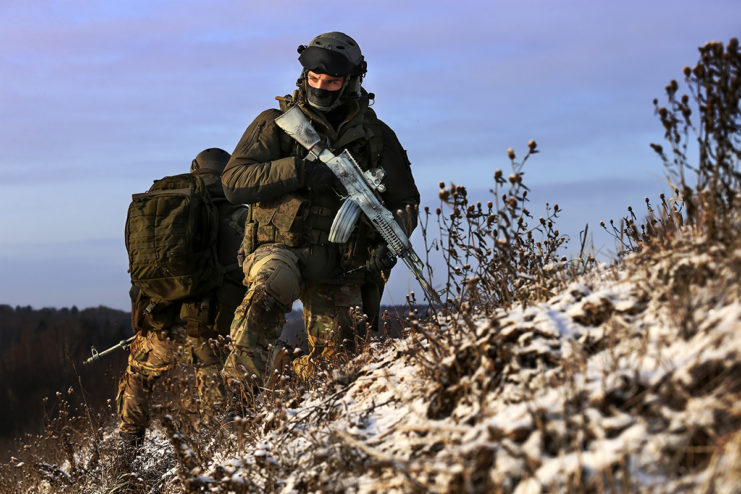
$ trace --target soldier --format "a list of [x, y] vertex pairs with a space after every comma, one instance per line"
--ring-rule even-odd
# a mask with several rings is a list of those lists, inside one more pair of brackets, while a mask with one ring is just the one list
[[227, 334], [236, 307], [246, 293], [242, 281], [242, 273], [237, 261], [237, 253], [242, 242], [248, 211], [247, 206], [230, 204], [224, 197], [220, 176], [230, 156], [228, 152], [217, 148], [210, 148], [199, 153], [192, 163], [190, 173], [200, 176], [207, 188], [208, 194], [218, 210], [219, 222], [215, 255], [224, 272], [223, 281], [205, 296], [172, 303], [154, 303], [140, 288], [132, 287], [132, 319], [136, 337], [132, 343], [126, 371], [119, 384], [117, 399], [117, 409], [120, 420], [119, 433], [126, 445], [140, 446], [149, 423], [150, 400], [154, 381], [181, 360], [192, 363], [195, 368], [198, 393], [203, 411], [215, 411], [222, 407], [224, 400], [223, 382], [219, 373], [223, 360], [218, 354], [213, 338]]
[[292, 105], [296, 105], [310, 120], [329, 148], [336, 154], [347, 148], [363, 169], [383, 168], [386, 190], [381, 196], [387, 208], [397, 214], [397, 220], [408, 235], [415, 227], [419, 196], [406, 154], [395, 134], [369, 107], [370, 94], [361, 86], [367, 65], [356, 42], [344, 33], [332, 32], [316, 36], [309, 45], [299, 47], [299, 60], [303, 68], [292, 96], [281, 98], [281, 110], [271, 109], [264, 111], [249, 125], [235, 149], [222, 177], [226, 197], [234, 203], [250, 203], [250, 218], [246, 226], [243, 247], [247, 256], [243, 265], [247, 293], [236, 311], [231, 330], [232, 348], [221, 374], [227, 379], [245, 380], [252, 386], [262, 384], [266, 370], [269, 384], [287, 362], [280, 354], [270, 354], [270, 346], [275, 343], [273, 352], [288, 345], [278, 340], [286, 313], [297, 299], [302, 300], [305, 326], [311, 353], [293, 361], [293, 370], [300, 375], [309, 376], [318, 360], [325, 360], [337, 351], [339, 342], [351, 340], [366, 328], [350, 315], [350, 308], [361, 307], [372, 327], [376, 327], [384, 282], [395, 262], [380, 236], [365, 218], [361, 219], [346, 244], [328, 243], [328, 232], [340, 205], [344, 190], [330, 169], [320, 161], [309, 161], [305, 150], [276, 125], [275, 118]]

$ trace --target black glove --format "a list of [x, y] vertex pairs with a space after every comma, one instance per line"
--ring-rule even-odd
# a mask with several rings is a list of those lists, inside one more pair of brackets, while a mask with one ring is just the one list
[[304, 161], [304, 175], [305, 173], [304, 185], [309, 189], [315, 191], [328, 191], [332, 189], [340, 195], [346, 195], [346, 190], [334, 173], [329, 168], [325, 163], [318, 161]]
[[366, 263], [366, 269], [369, 271], [378, 273], [389, 270], [396, 264], [397, 259], [384, 243], [375, 247]]
[[304, 173], [305, 177], [304, 184], [309, 189], [316, 191], [328, 189], [333, 185], [336, 180], [336, 177], [326, 164], [320, 161], [304, 161]]

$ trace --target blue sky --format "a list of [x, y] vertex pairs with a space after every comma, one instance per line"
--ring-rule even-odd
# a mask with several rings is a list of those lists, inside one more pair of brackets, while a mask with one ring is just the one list
[[[572, 237], [571, 248], [577, 248], [579, 231], [588, 221], [597, 252], [608, 255], [615, 247], [598, 229], [599, 221], [622, 216], [628, 204], [636, 206], [664, 189], [662, 165], [647, 145], [663, 137], [651, 103], [671, 78], [680, 78], [682, 66], [696, 63], [698, 45], [741, 35], [741, 4], [738, 0], [646, 1], [406, 1], [342, 2], [162, 1], [4, 0], [0, 5], [0, 282], [0, 303], [46, 307], [105, 305], [128, 310], [128, 279], [123, 230], [130, 194], [146, 190], [154, 178], [186, 171], [193, 156], [206, 147], [221, 147], [231, 152], [247, 124], [262, 110], [275, 105], [274, 96], [291, 92], [299, 72], [296, 47], [322, 32], [341, 29], [360, 43], [370, 68], [364, 86], [376, 94], [375, 110], [396, 132], [409, 154], [424, 205], [436, 206], [439, 181], [467, 185], [474, 196], [484, 198], [495, 168], [508, 168], [507, 147], [523, 153], [529, 139], [536, 139], [542, 152], [526, 165], [526, 180], [533, 190], [531, 210], [539, 215], [546, 201], [562, 206], [561, 230]], [[405, 291], [414, 287], [401, 266], [393, 272], [389, 301], [402, 302]]]

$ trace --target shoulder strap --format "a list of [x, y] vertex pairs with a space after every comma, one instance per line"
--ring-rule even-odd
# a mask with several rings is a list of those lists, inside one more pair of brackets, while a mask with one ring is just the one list
[[375, 168], [379, 165], [383, 150], [383, 129], [381, 124], [375, 113], [372, 109], [368, 108], [364, 116], [363, 126], [366, 136], [371, 164], [371, 168]]

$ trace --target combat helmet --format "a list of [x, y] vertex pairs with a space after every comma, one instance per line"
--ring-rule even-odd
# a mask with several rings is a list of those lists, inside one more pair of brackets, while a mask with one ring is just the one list
[[200, 152], [192, 162], [190, 169], [191, 172], [199, 172], [214, 173], [220, 176], [231, 156], [229, 153], [219, 148], [209, 148]]
[[[307, 46], [303, 45], [298, 46], [299, 60], [303, 68], [301, 76], [297, 82], [298, 87], [303, 89], [310, 105], [322, 111], [330, 111], [344, 103], [347, 99], [359, 96], [362, 80], [367, 70], [367, 65], [358, 44], [349, 36], [340, 32], [329, 32], [316, 36]], [[327, 95], [328, 91], [312, 88], [308, 84], [306, 75], [309, 71], [345, 78], [342, 88], [338, 91], [332, 91], [333, 100], [328, 103], [311, 96], [317, 93]]]

